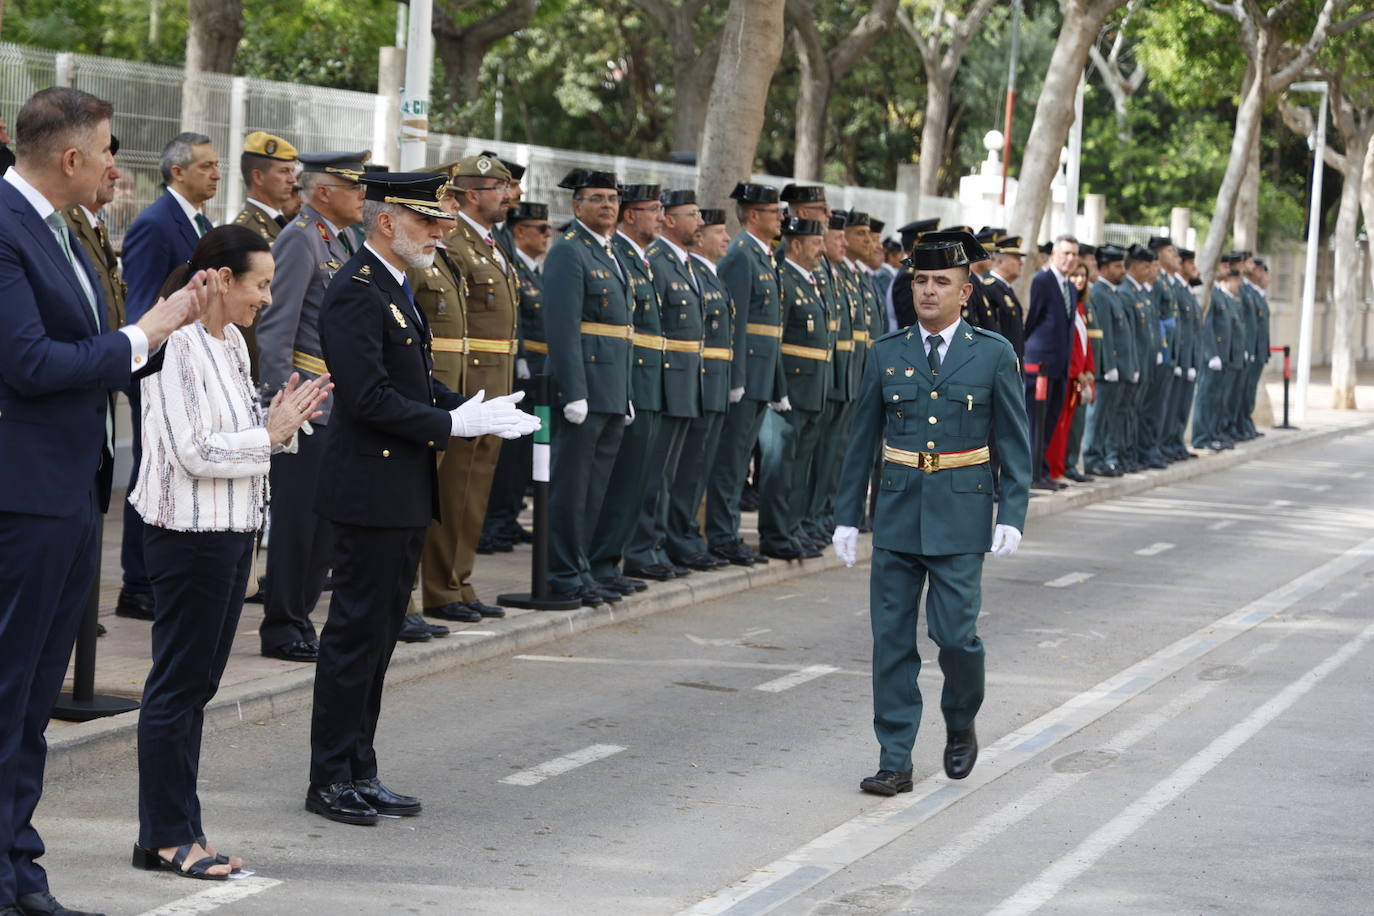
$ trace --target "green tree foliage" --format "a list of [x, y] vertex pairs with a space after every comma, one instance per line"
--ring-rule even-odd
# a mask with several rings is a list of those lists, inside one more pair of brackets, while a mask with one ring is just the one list
[[245, 0], [245, 33], [233, 66], [236, 74], [272, 80], [301, 83], [368, 92], [377, 91], [378, 48], [395, 43], [396, 2], [388, 0]]
[[[184, 58], [187, 24], [186, 3], [182, 0], [160, 0], [156, 4], [147, 0], [10, 0], [5, 5], [2, 40], [56, 50], [104, 56], [158, 64], [181, 65]], [[156, 36], [150, 35], [150, 20], [155, 4], [159, 11], [159, 25]]]

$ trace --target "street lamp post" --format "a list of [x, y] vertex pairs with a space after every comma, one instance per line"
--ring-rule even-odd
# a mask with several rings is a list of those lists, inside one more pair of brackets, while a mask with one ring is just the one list
[[1320, 93], [1319, 112], [1313, 142], [1314, 157], [1309, 208], [1308, 233], [1300, 318], [1296, 397], [1294, 407], [1295, 418], [1298, 423], [1304, 421], [1311, 367], [1313, 326], [1318, 263], [1318, 253], [1328, 98], [1328, 84], [1323, 81], [1293, 83], [1288, 91]]

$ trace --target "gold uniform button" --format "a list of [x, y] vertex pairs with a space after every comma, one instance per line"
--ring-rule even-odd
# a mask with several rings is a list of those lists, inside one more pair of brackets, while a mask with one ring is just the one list
[[407, 345], [411, 345], [413, 341], [412, 338], [406, 338], [405, 340], [405, 344]]
[[932, 400], [937, 399], [939, 398], [938, 392], [932, 391], [930, 395], [930, 396]]
[[935, 448], [935, 443], [932, 441], [928, 441], [927, 444], [927, 449], [931, 449]]
[[900, 399], [899, 395], [894, 393], [892, 396], [892, 400], [894, 401], [898, 401]]
[[381, 455], [382, 453], [382, 457], [389, 457], [391, 452], [387, 449], [383, 449]]
[[931, 416], [933, 417], [929, 417], [928, 422], [932, 425], [936, 424], [938, 422], [936, 417]]
[[427, 442], [427, 446], [429, 447], [433, 447], [435, 446], [435, 442], [431, 440]]

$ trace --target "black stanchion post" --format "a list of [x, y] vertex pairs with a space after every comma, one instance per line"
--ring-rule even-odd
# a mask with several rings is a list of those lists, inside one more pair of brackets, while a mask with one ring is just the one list
[[[100, 565], [97, 559], [96, 575], [78, 633], [74, 656], [75, 662], [72, 691], [60, 693], [52, 714], [55, 719], [80, 722], [137, 710], [139, 702], [130, 698], [94, 694], [100, 579]], [[101, 543], [103, 524], [97, 536], [97, 545]]]
[[1275, 428], [1281, 429], [1297, 429], [1290, 422], [1289, 414], [1290, 400], [1291, 352], [1290, 346], [1286, 345], [1281, 348], [1283, 353], [1283, 423]]
[[550, 376], [538, 375], [531, 380], [532, 408], [541, 421], [541, 428], [533, 435], [533, 549], [530, 593], [498, 594], [498, 604], [511, 607], [548, 611], [562, 611], [573, 610], [581, 606], [580, 600], [555, 600], [548, 597], [549, 538], [548, 498], [550, 485], [551, 433]]

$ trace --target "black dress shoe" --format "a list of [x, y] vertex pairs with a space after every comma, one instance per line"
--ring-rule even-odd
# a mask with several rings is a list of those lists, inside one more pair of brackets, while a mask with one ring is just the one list
[[[570, 597], [580, 599], [583, 605], [589, 607], [595, 607], [607, 603], [604, 591], [583, 586], [577, 589]], [[561, 600], [568, 600], [563, 598], [559, 596]]]
[[428, 627], [419, 614], [412, 614], [405, 617], [397, 636], [398, 641], [408, 643], [416, 643], [430, 641], [433, 637]]
[[624, 576], [657, 581], [668, 581], [676, 577], [673, 570], [659, 564], [653, 564], [643, 567], [634, 567], [626, 566], [624, 570]]
[[680, 565], [696, 571], [707, 571], [715, 569], [719, 564], [717, 560], [708, 554], [704, 553], [686, 555], [674, 561]]
[[1036, 490], [1055, 491], [1059, 488], [1053, 481], [1046, 478], [1042, 478], [1031, 481], [1030, 488]]
[[514, 542], [504, 539], [496, 538], [492, 540], [492, 548], [495, 553], [509, 553], [514, 551]]
[[598, 585], [583, 586], [583, 591], [593, 593], [599, 595], [603, 601], [610, 603], [617, 603], [623, 600], [623, 595], [617, 590]]
[[978, 745], [974, 727], [970, 725], [967, 729], [947, 731], [947, 742], [943, 757], [944, 770], [949, 778], [957, 780], [967, 777], [974, 767], [978, 753]]
[[913, 791], [912, 771], [898, 772], [887, 770], [880, 770], [873, 776], [864, 778], [859, 785], [862, 791], [884, 796], [893, 796], [899, 793]]
[[756, 511], [759, 509], [761, 502], [758, 491], [753, 487], [746, 484], [742, 492], [739, 505], [741, 511]]
[[[634, 586], [627, 584], [632, 581], [619, 576], [612, 577], [603, 577], [596, 580], [598, 587], [604, 590], [614, 591], [621, 595], [627, 595], [635, 593]], [[620, 580], [624, 580], [625, 584], [621, 584]]]
[[437, 624], [434, 624], [424, 620], [423, 616], [416, 613], [413, 617], [422, 625], [427, 628], [433, 638], [443, 638], [448, 636], [451, 632], [449, 627]]
[[692, 570], [684, 566], [676, 564], [671, 564], [670, 568], [674, 576], [679, 578], [691, 575]]
[[491, 535], [484, 532], [479, 538], [478, 542], [475, 549], [476, 553], [482, 555], [492, 555], [496, 552], [494, 546], [495, 542]]
[[314, 662], [318, 660], [319, 652], [318, 644], [303, 639], [299, 639], [273, 648], [263, 648], [261, 654], [266, 657], [299, 662]]
[[804, 559], [813, 559], [822, 557], [823, 553], [819, 548], [813, 545], [807, 545], [801, 549], [801, 557]]
[[305, 804], [306, 810], [337, 822], [358, 825], [376, 825], [378, 813], [354, 788], [348, 781], [326, 785], [311, 785], [308, 789]]
[[17, 905], [2, 905], [0, 908], [0, 916], [24, 916], [23, 911], [19, 909]]
[[107, 635], [107, 630], [103, 623], [97, 622], [97, 636], [100, 637]]
[[467, 603], [468, 607], [478, 612], [480, 617], [496, 619], [503, 618], [506, 616], [504, 609], [498, 606], [489, 605], [479, 600], [475, 600]]
[[1072, 470], [1068, 470], [1065, 474], [1066, 477], [1071, 480], [1078, 483], [1084, 483], [1093, 482], [1095, 478], [1091, 476]]
[[1163, 461], [1157, 458], [1154, 458], [1147, 462], [1147, 467], [1151, 469], [1166, 469], [1168, 465]]
[[763, 556], [770, 558], [788, 561], [801, 559], [803, 555], [801, 550], [795, 547], [789, 546], [784, 548], [773, 549], [763, 548], [761, 552]]
[[[25, 916], [104, 916], [104, 914], [75, 910], [62, 905], [47, 891], [40, 891], [26, 894], [19, 897], [15, 908], [16, 912]], [[0, 914], [4, 914], [4, 909], [0, 909]]]
[[444, 605], [423, 609], [423, 616], [444, 620], [468, 623], [481, 621], [481, 613], [462, 602], [454, 602]]
[[154, 619], [153, 606], [153, 598], [152, 594], [134, 593], [121, 588], [118, 597], [115, 612], [116, 616], [152, 621]]
[[733, 544], [721, 545], [709, 549], [711, 554], [729, 564], [748, 567], [754, 564], [754, 560], [741, 541]]
[[422, 810], [421, 801], [416, 797], [398, 794], [389, 789], [376, 776], [366, 779], [354, 780], [352, 785], [356, 793], [380, 815], [406, 817], [420, 814]]

